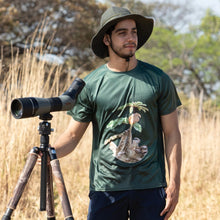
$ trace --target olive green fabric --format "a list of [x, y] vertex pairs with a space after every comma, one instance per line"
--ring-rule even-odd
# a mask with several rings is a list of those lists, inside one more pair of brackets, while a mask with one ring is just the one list
[[90, 190], [101, 191], [113, 191], [162, 187], [166, 187], [165, 173], [163, 140], [160, 116], [168, 114], [172, 112], [181, 104], [174, 85], [169, 76], [155, 66], [139, 61], [136, 68], [127, 72], [111, 72], [105, 64], [91, 73], [84, 79], [86, 85], [78, 97], [77, 102], [73, 109], [68, 112], [75, 120], [83, 122], [92, 122], [93, 126], [93, 142], [90, 169]]

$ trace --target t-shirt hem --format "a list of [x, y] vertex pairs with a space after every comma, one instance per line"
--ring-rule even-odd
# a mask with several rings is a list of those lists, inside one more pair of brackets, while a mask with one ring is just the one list
[[113, 188], [95, 188], [95, 189], [90, 187], [90, 191], [121, 191], [136, 190], [141, 190], [150, 189], [163, 187], [163, 188], [167, 187], [167, 184], [166, 183], [162, 183], [160, 184], [147, 186], [129, 187]]

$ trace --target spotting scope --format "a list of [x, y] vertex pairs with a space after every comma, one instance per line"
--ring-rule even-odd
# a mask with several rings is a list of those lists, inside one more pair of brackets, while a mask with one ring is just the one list
[[11, 112], [13, 116], [17, 119], [32, 117], [40, 115], [43, 115], [51, 112], [60, 111], [66, 111], [71, 110], [74, 106], [78, 95], [81, 91], [85, 85], [85, 83], [82, 79], [78, 78], [76, 78], [68, 89], [61, 95], [57, 97], [45, 98], [27, 97], [14, 99], [11, 104]]

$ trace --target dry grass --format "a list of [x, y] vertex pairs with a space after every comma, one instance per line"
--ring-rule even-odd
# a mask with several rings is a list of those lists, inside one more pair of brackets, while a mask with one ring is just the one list
[[180, 127], [182, 134], [183, 160], [182, 173], [182, 184], [179, 204], [172, 219], [198, 219], [203, 220], [218, 219], [220, 214], [220, 191], [219, 187], [220, 179], [220, 171], [219, 173], [220, 161], [219, 159], [220, 155], [220, 138], [219, 134], [220, 128], [220, 115], [218, 111], [211, 117], [205, 117], [201, 120], [198, 119], [197, 110], [193, 99], [191, 101], [191, 116], [188, 118], [180, 117]]
[[[10, 113], [10, 104], [13, 98], [32, 96], [39, 97], [49, 97], [61, 94], [59, 87], [61, 70], [56, 66], [52, 67], [46, 77], [45, 64], [43, 61], [39, 62], [32, 55], [34, 51], [30, 49], [20, 61], [17, 56], [12, 58], [10, 68], [0, 89], [0, 132], [1, 136], [0, 141], [0, 153], [1, 157], [0, 164], [0, 189], [1, 193], [0, 204], [0, 212], [2, 216], [6, 209], [8, 203], [13, 193], [13, 189], [22, 170], [29, 151], [35, 146], [39, 146], [39, 136], [37, 128], [40, 121], [37, 117], [17, 120], [12, 117]], [[192, 99], [190, 105], [191, 106], [190, 113], [186, 118], [180, 112], [180, 126], [182, 134], [183, 155], [182, 182], [179, 204], [171, 220], [215, 220], [219, 218], [220, 214], [220, 174], [219, 170], [220, 164], [220, 138], [219, 134], [220, 128], [220, 116], [219, 111], [209, 117], [204, 116], [202, 120], [198, 120], [197, 113], [197, 106]], [[89, 164], [91, 149], [91, 128], [89, 128], [75, 152], [60, 161], [74, 216], [76, 220], [86, 220], [88, 204], [88, 182]], [[22, 196], [17, 208], [13, 213], [13, 219], [42, 219], [46, 218], [46, 212], [39, 212], [39, 203], [40, 167], [36, 166]], [[51, 143], [64, 131], [70, 119], [64, 112], [53, 113], [52, 127], [56, 130], [51, 135]], [[63, 219], [63, 214], [55, 185], [55, 207], [57, 215], [57, 219]], [[71, 83], [70, 78], [65, 83], [64, 91]], [[0, 61], [0, 70], [2, 75], [2, 64]]]

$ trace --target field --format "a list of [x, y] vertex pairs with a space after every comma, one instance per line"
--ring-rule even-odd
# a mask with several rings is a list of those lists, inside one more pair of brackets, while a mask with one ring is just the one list
[[[15, 55], [12, 59], [8, 71], [0, 88], [0, 153], [1, 157], [0, 162], [0, 189], [1, 193], [0, 204], [0, 215], [4, 214], [8, 203], [13, 193], [14, 188], [25, 163], [29, 151], [35, 146], [39, 146], [40, 140], [40, 136], [38, 132], [38, 126], [41, 121], [38, 117], [23, 119], [16, 119], [11, 115], [10, 108], [11, 101], [15, 98], [32, 96], [37, 97], [51, 97], [59, 95], [70, 85], [73, 79], [67, 78], [60, 80], [61, 70], [55, 65], [48, 70], [45, 63], [42, 61], [38, 62], [36, 58], [32, 55], [34, 51], [29, 50], [21, 60]], [[220, 213], [220, 134], [220, 113], [216, 110], [212, 108], [212, 114], [203, 114], [202, 117], [198, 117], [198, 108], [197, 101], [193, 98], [187, 101], [188, 113], [180, 109], [179, 118], [180, 127], [182, 135], [183, 160], [181, 180], [182, 179], [179, 203], [171, 219], [176, 220], [214, 220], [219, 219]], [[74, 216], [76, 220], [85, 220], [87, 215], [88, 203], [88, 178], [91, 148], [91, 126], [87, 131], [79, 145], [72, 154], [60, 160], [61, 166], [69, 196]], [[40, 190], [40, 166], [36, 165], [17, 207], [13, 214], [13, 219], [46, 219], [46, 212], [39, 212]], [[69, 122], [70, 118], [65, 112], [55, 112], [51, 121], [51, 125], [54, 130], [50, 137], [51, 145], [56, 139], [65, 129]], [[55, 185], [55, 207], [57, 220], [63, 219], [63, 213], [61, 205]], [[0, 78], [3, 78], [3, 63], [0, 61]]]

